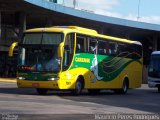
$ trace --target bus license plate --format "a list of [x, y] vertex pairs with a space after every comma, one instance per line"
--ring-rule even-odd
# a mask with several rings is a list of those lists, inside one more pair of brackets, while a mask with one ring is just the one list
[[40, 86], [39, 83], [32, 83], [32, 87], [39, 87]]

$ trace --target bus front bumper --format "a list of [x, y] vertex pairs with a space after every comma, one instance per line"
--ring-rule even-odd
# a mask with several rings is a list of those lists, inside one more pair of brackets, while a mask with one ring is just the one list
[[158, 78], [148, 77], [148, 85], [151, 89], [152, 88], [160, 86], [160, 78]]
[[48, 81], [42, 81], [28, 80], [17, 80], [17, 86], [20, 88], [38, 88], [53, 89], [57, 89], [55, 90], [62, 89], [74, 89], [75, 87], [75, 83], [67, 80], [62, 80]]

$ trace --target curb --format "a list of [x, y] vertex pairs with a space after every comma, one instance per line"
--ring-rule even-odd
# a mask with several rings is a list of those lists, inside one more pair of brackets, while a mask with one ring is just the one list
[[15, 79], [11, 80], [5, 79], [0, 79], [0, 82], [5, 82], [16, 83], [18, 81]]

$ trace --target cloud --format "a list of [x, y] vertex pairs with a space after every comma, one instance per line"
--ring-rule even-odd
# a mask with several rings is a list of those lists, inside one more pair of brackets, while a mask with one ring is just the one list
[[160, 16], [143, 16], [139, 18], [139, 21], [144, 22], [158, 24], [160, 24]]
[[[119, 0], [91, 0], [93, 1], [89, 0], [77, 0], [77, 5], [78, 9], [88, 10], [91, 11], [95, 11], [93, 12], [98, 13], [97, 11], [101, 10], [106, 11], [112, 9], [113, 6], [117, 4], [118, 4]], [[64, 0], [65, 5], [71, 7], [73, 7], [73, 0]]]
[[[121, 13], [116, 12], [112, 12], [113, 8], [117, 5], [120, 4], [120, 0], [91, 0], [93, 1], [89, 0], [77, 0], [77, 5], [76, 7], [81, 10], [84, 10], [96, 13], [97, 14], [99, 14], [113, 17], [125, 19], [136, 21], [137, 21], [137, 15], [133, 14], [129, 14], [125, 16]], [[140, 18], [138, 18], [138, 21], [143, 22], [158, 24], [160, 24], [160, 16], [140, 16]], [[73, 7], [73, 0], [65, 0], [65, 5], [71, 7]]]
[[78, 0], [78, 8], [82, 9], [91, 10], [89, 11], [94, 11], [95, 13], [99, 13], [100, 11], [107, 12], [109, 10], [111, 10], [114, 5], [118, 4], [119, 0], [111, 0], [113, 1], [109, 0], [91, 0], [93, 1], [87, 0]]
[[141, 16], [138, 18], [137, 19], [137, 15], [129, 14], [131, 15], [120, 17], [121, 18], [122, 18], [135, 21], [143, 22], [156, 24], [160, 24], [160, 16]]
[[[97, 3], [99, 4], [96, 4], [98, 0], [93, 1], [95, 2], [90, 3], [88, 2], [86, 1], [84, 2], [83, 3], [87, 2], [85, 3], [87, 4], [88, 3], [88, 7], [89, 5], [88, 10], [90, 7], [90, 10], [94, 10], [95, 13], [98, 14], [109, 16], [117, 18], [128, 19], [128, 20], [137, 21], [143, 22], [156, 24], [160, 24], [160, 16], [140, 16], [138, 19], [136, 14], [129, 14], [126, 16], [125, 16], [120, 13], [116, 12], [112, 12], [112, 7], [113, 7], [119, 3], [119, 0], [114, 0], [111, 2], [108, 1], [110, 0], [100, 0], [102, 1]], [[102, 7], [99, 7], [100, 6]]]

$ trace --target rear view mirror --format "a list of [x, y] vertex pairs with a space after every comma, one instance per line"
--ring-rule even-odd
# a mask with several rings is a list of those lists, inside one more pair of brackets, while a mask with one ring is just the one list
[[9, 48], [9, 57], [12, 57], [13, 56], [13, 52], [16, 46], [18, 46], [18, 42], [13, 42]]

